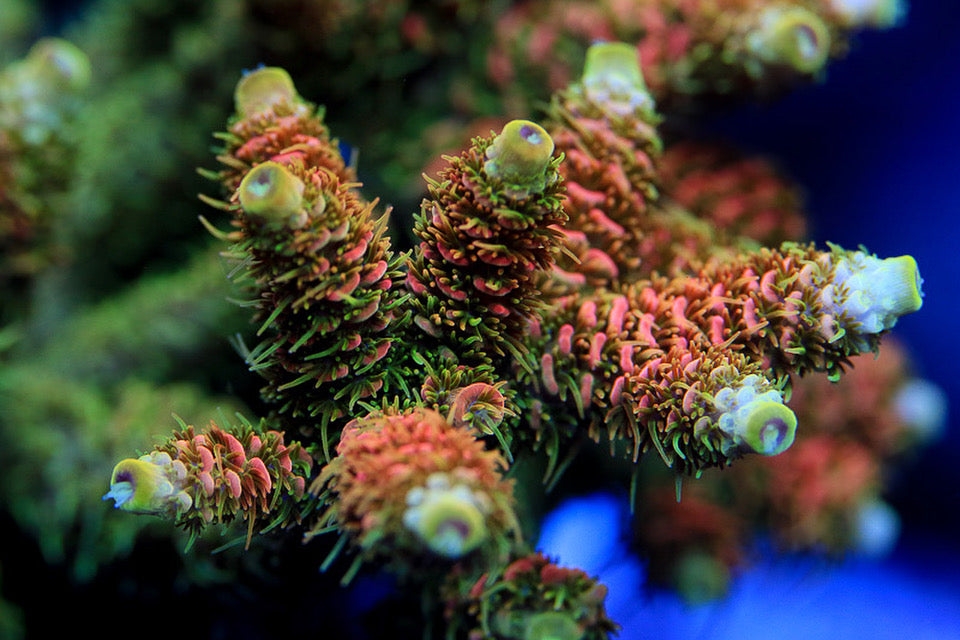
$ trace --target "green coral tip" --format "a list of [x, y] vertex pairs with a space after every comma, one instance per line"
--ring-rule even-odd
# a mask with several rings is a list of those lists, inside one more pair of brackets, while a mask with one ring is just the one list
[[277, 67], [262, 67], [243, 75], [237, 85], [235, 91], [235, 107], [241, 117], [247, 117], [267, 110], [281, 102], [293, 102], [297, 99], [298, 95], [291, 77], [284, 69]]
[[888, 305], [892, 313], [899, 316], [918, 311], [923, 305], [922, 279], [916, 261], [911, 255], [904, 255], [883, 260], [883, 271], [886, 271], [885, 279], [888, 283], [887, 291], [890, 298]]
[[524, 631], [523, 640], [580, 640], [584, 635], [584, 631], [572, 618], [570, 614], [558, 611], [548, 611], [532, 615], [526, 622]]
[[554, 142], [545, 129], [537, 123], [527, 120], [513, 120], [505, 125], [500, 134], [496, 136], [486, 151], [487, 161], [483, 168], [489, 176], [529, 191], [541, 191], [546, 185], [546, 175], [554, 149]]
[[54, 73], [58, 77], [64, 79], [72, 90], [82, 90], [88, 86], [92, 76], [90, 59], [82, 50], [72, 43], [60, 38], [50, 37], [39, 40], [30, 50], [29, 59], [34, 62], [41, 65], [46, 71]]
[[826, 23], [816, 14], [799, 6], [786, 9], [778, 8], [770, 9], [761, 26], [760, 45], [760, 55], [768, 61], [788, 65], [800, 73], [811, 74], [820, 70], [826, 62], [831, 48], [831, 37]]
[[598, 81], [608, 85], [612, 83], [634, 88], [645, 89], [645, 84], [640, 66], [637, 49], [634, 45], [622, 42], [600, 42], [592, 45], [587, 50], [583, 76], [583, 83], [588, 84]]
[[441, 556], [452, 559], [461, 557], [480, 546], [488, 537], [484, 510], [474, 494], [465, 485], [451, 486], [446, 474], [438, 473], [428, 479], [427, 486], [413, 489], [407, 495], [407, 509], [403, 517], [404, 526], [417, 534], [430, 550]]
[[164, 498], [170, 495], [172, 487], [159, 466], [146, 460], [140, 459], [124, 459], [115, 466], [111, 478], [110, 490], [102, 499], [113, 499], [115, 508], [133, 513], [144, 514], [158, 513], [164, 509]]
[[302, 212], [304, 183], [281, 164], [271, 161], [259, 164], [248, 172], [243, 179], [238, 189], [240, 205], [247, 214], [265, 221], [288, 222], [293, 216]]
[[760, 400], [751, 402], [747, 413], [745, 427], [741, 434], [742, 444], [751, 451], [762, 455], [771, 456], [780, 454], [791, 446], [795, 437], [797, 422], [796, 416], [792, 410], [779, 402]]

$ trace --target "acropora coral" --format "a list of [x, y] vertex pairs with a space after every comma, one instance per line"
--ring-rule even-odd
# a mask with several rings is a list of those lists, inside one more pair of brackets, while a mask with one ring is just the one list
[[[649, 558], [649, 577], [694, 601], [720, 597], [748, 556], [746, 537], [763, 526], [783, 549], [865, 547], [861, 522], [879, 509], [885, 468], [926, 438], [905, 391], [899, 418], [893, 418], [886, 391], [910, 379], [904, 358], [866, 380], [856, 377], [900, 318], [924, 306], [923, 280], [915, 259], [807, 241], [802, 191], [773, 162], [682, 135], [687, 120], [733, 100], [776, 97], [821, 75], [861, 28], [887, 28], [902, 19], [900, 3], [821, 0], [446, 2], [428, 8], [406, 2], [221, 2], [190, 10], [197, 24], [221, 25], [222, 37], [205, 41], [200, 28], [171, 27], [174, 70], [152, 70], [153, 39], [136, 51], [136, 37], [176, 23], [175, 10], [151, 9], [152, 30], [105, 0], [91, 19], [94, 31], [118, 24], [126, 36], [105, 43], [80, 30], [92, 58], [65, 40], [43, 40], [0, 75], [0, 286], [11, 299], [25, 292], [60, 304], [32, 316], [31, 303], [3, 309], [0, 357], [33, 349], [39, 363], [14, 362], [0, 376], [4, 449], [21, 487], [23, 458], [44, 450], [43, 442], [13, 437], [14, 426], [34, 422], [60, 434], [58, 416], [80, 425], [113, 465], [79, 447], [115, 509], [167, 522], [194, 558], [220, 542], [266, 561], [290, 539], [320, 553], [313, 566], [347, 587], [382, 570], [410, 601], [421, 598], [416, 627], [471, 640], [609, 639], [619, 627], [605, 611], [606, 587], [583, 571], [537, 551], [536, 534], [546, 494], [587, 451], [633, 496], [635, 547]], [[147, 103], [188, 134], [177, 142], [199, 168], [148, 162], [171, 129], [145, 130], [136, 152], [115, 141], [118, 177], [100, 192], [102, 144]], [[177, 226], [156, 236], [165, 271], [122, 292], [108, 264], [137, 268], [152, 224]], [[134, 521], [101, 505], [97, 521], [76, 526], [92, 551], [81, 573], [88, 578], [123, 545], [104, 543], [111, 522]], [[181, 172], [203, 180], [195, 207], [159, 190]], [[183, 80], [221, 106], [189, 116], [191, 99], [173, 90]], [[125, 87], [99, 94], [117, 113], [102, 116], [83, 91], [115, 79]], [[385, 100], [407, 76], [423, 92], [411, 105]], [[153, 223], [139, 214], [156, 198], [170, 203], [170, 217]], [[36, 504], [11, 509], [23, 528], [40, 528]], [[217, 333], [238, 352], [232, 367], [211, 343]], [[267, 64], [242, 57], [245, 37], [258, 44]], [[63, 397], [40, 401], [42, 378], [58, 385]], [[207, 158], [193, 154], [210, 128], [217, 128]], [[114, 217], [135, 232], [129, 244], [111, 230]], [[126, 182], [143, 173], [156, 178], [146, 192]], [[428, 157], [467, 131], [458, 148]], [[858, 386], [856, 394], [836, 395], [833, 384]], [[82, 508], [61, 509], [68, 529]], [[43, 474], [37, 496], [60, 482]], [[167, 329], [181, 313], [192, 330]], [[227, 72], [221, 51], [243, 60]], [[175, 416], [158, 425], [159, 401]], [[228, 116], [227, 74], [236, 81]], [[102, 244], [110, 256], [84, 262]], [[409, 168], [429, 167], [418, 183]]]

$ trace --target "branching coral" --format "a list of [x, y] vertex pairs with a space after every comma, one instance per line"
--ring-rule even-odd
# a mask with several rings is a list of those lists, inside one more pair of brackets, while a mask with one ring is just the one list
[[[219, 138], [221, 170], [201, 173], [220, 182], [222, 199], [202, 198], [231, 217], [229, 232], [203, 220], [221, 242], [252, 316], [256, 344], [237, 341], [248, 367], [262, 377], [266, 416], [258, 423], [196, 430], [185, 425], [155, 451], [117, 464], [107, 496], [122, 510], [163, 516], [192, 532], [242, 518], [251, 534], [305, 524], [307, 541], [331, 532], [340, 536], [322, 569], [353, 553], [345, 584], [366, 564], [383, 565], [445, 606], [451, 638], [605, 638], [616, 628], [604, 611], [605, 588], [579, 570], [562, 568], [532, 550], [517, 516], [516, 480], [528, 460], [542, 462], [552, 483], [585, 440], [607, 438], [613, 455], [625, 454], [631, 469], [649, 451], [678, 479], [733, 465], [748, 454], [776, 458], [802, 439], [803, 425], [788, 403], [793, 378], [816, 372], [837, 380], [856, 354], [873, 351], [899, 318], [923, 306], [922, 280], [911, 256], [882, 259], [866, 252], [794, 242], [761, 249], [757, 241], [780, 240], [777, 224], [731, 224], [719, 231], [710, 221], [769, 216], [750, 174], [726, 187], [688, 180], [664, 156], [657, 99], [779, 89], [798, 77], [815, 75], [858, 18], [834, 4], [690, 3], [675, 8], [652, 2], [634, 8], [648, 39], [637, 42], [591, 46], [582, 78], [557, 90], [542, 120], [513, 119], [442, 161], [411, 224], [415, 244], [409, 254], [393, 252], [386, 215], [367, 197], [323, 120], [324, 111], [300, 97], [288, 73], [274, 66], [244, 74], [235, 92], [236, 112]], [[722, 575], [737, 559], [728, 536], [734, 525], [692, 536], [703, 548], [698, 556], [668, 535], [647, 535], [651, 545], [667, 548], [660, 578], [693, 584], [679, 575], [710, 563]], [[641, 53], [658, 31], [671, 33], [672, 67]], [[802, 464], [783, 474], [782, 487], [826, 468]], [[867, 495], [876, 476], [866, 465], [855, 475]], [[670, 515], [671, 527], [700, 505], [693, 500]], [[736, 201], [739, 215], [724, 212], [718, 202]], [[597, 11], [628, 11], [624, 4], [609, 3]], [[778, 221], [789, 228], [790, 202]], [[795, 512], [786, 496], [777, 503]]]

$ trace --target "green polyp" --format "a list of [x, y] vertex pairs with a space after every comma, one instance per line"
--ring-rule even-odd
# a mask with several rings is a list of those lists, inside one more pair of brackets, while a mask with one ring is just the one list
[[244, 75], [238, 83], [235, 89], [235, 106], [241, 117], [247, 117], [262, 112], [283, 101], [294, 102], [298, 95], [291, 77], [284, 69], [277, 67], [262, 67]]
[[488, 176], [498, 179], [520, 191], [529, 192], [540, 192], [547, 186], [547, 173], [554, 149], [553, 140], [543, 127], [536, 123], [528, 120], [513, 120], [505, 125], [500, 134], [496, 136], [486, 151], [487, 161], [484, 165], [484, 169]]
[[881, 264], [880, 275], [886, 284], [884, 305], [895, 317], [918, 311], [923, 305], [922, 282], [916, 261], [911, 255], [902, 256], [884, 259]]
[[621, 42], [605, 42], [595, 44], [589, 47], [587, 51], [582, 81], [586, 84], [599, 83], [609, 86], [623, 87], [647, 90], [641, 71], [636, 46]]
[[769, 61], [789, 65], [801, 73], [810, 74], [816, 72], [824, 66], [830, 50], [831, 40], [827, 26], [820, 17], [808, 10], [798, 7], [783, 10], [775, 9], [776, 13], [763, 27], [761, 56]]
[[524, 631], [523, 640], [579, 640], [585, 633], [569, 614], [557, 611], [549, 611], [531, 615], [526, 622]]
[[304, 184], [281, 164], [274, 162], [265, 162], [251, 169], [243, 179], [238, 189], [238, 193], [241, 206], [247, 214], [267, 221], [286, 222], [303, 209]]
[[748, 405], [746, 418], [744, 427], [740, 435], [743, 444], [749, 451], [763, 455], [772, 456], [781, 453], [791, 446], [795, 437], [797, 423], [796, 416], [790, 408], [778, 402], [760, 400], [756, 400]]

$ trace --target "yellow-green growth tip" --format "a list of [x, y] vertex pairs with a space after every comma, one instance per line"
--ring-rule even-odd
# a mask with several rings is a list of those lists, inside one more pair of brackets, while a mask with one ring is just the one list
[[238, 193], [241, 206], [248, 215], [256, 217], [268, 222], [272, 221], [284, 223], [291, 221], [294, 216], [302, 212], [304, 186], [303, 182], [282, 165], [273, 161], [262, 163], [250, 170], [243, 179], [238, 189]]
[[91, 78], [91, 66], [88, 56], [80, 49], [69, 41], [53, 37], [40, 39], [31, 49], [29, 55], [30, 60], [42, 66], [44, 70], [65, 80], [71, 90], [80, 90], [85, 88], [89, 85]]
[[856, 323], [855, 331], [862, 334], [876, 334], [893, 327], [900, 316], [918, 311], [923, 303], [922, 280], [915, 259], [910, 255], [881, 259], [858, 251], [838, 259], [835, 264], [832, 282], [821, 291], [820, 298], [825, 312], [841, 318], [848, 323]]
[[461, 557], [480, 546], [488, 536], [485, 518], [488, 501], [463, 485], [452, 486], [446, 474], [436, 473], [429, 477], [425, 486], [411, 489], [406, 497], [407, 507], [403, 519], [404, 525], [418, 536], [432, 552], [444, 557], [453, 559]]
[[569, 614], [557, 611], [547, 611], [530, 616], [526, 622], [524, 631], [523, 640], [580, 640], [584, 635], [584, 631], [572, 618]]
[[582, 82], [588, 98], [595, 102], [612, 109], [622, 116], [641, 108], [649, 109], [653, 107], [653, 100], [644, 82], [636, 47], [623, 42], [595, 43], [587, 51]]
[[540, 192], [550, 183], [547, 175], [555, 144], [547, 131], [537, 123], [527, 120], [513, 120], [505, 125], [500, 134], [496, 136], [486, 151], [487, 160], [483, 168], [489, 177], [501, 180], [507, 185], [525, 193]]
[[160, 514], [170, 511], [178, 506], [188, 509], [192, 502], [189, 496], [173, 483], [175, 479], [181, 479], [186, 474], [182, 464], [177, 468], [166, 453], [155, 453], [135, 459], [124, 459], [116, 465], [111, 476], [110, 490], [103, 496], [103, 500], [113, 499], [115, 508], [138, 514]]
[[241, 117], [247, 117], [266, 110], [281, 102], [294, 102], [298, 96], [292, 78], [284, 69], [277, 67], [262, 67], [243, 75], [235, 88], [235, 107]]
[[831, 39], [827, 25], [818, 15], [806, 9], [798, 7], [785, 8], [775, 7], [764, 12], [759, 31], [754, 33], [751, 41], [755, 50], [759, 57], [769, 63], [788, 65], [803, 74], [812, 74], [824, 67], [830, 51]]
[[714, 397], [714, 404], [717, 411], [716, 422], [718, 428], [725, 438], [722, 448], [723, 454], [733, 456], [738, 454], [753, 453], [770, 456], [781, 453], [791, 446], [795, 437], [797, 421], [794, 412], [784, 404], [781, 394], [759, 375], [747, 375], [738, 386], [722, 388]]
[[794, 441], [797, 423], [796, 417], [792, 410], [780, 403], [769, 401], [754, 401], [749, 407], [741, 435], [743, 446], [751, 452], [769, 456], [777, 455], [790, 447]]

